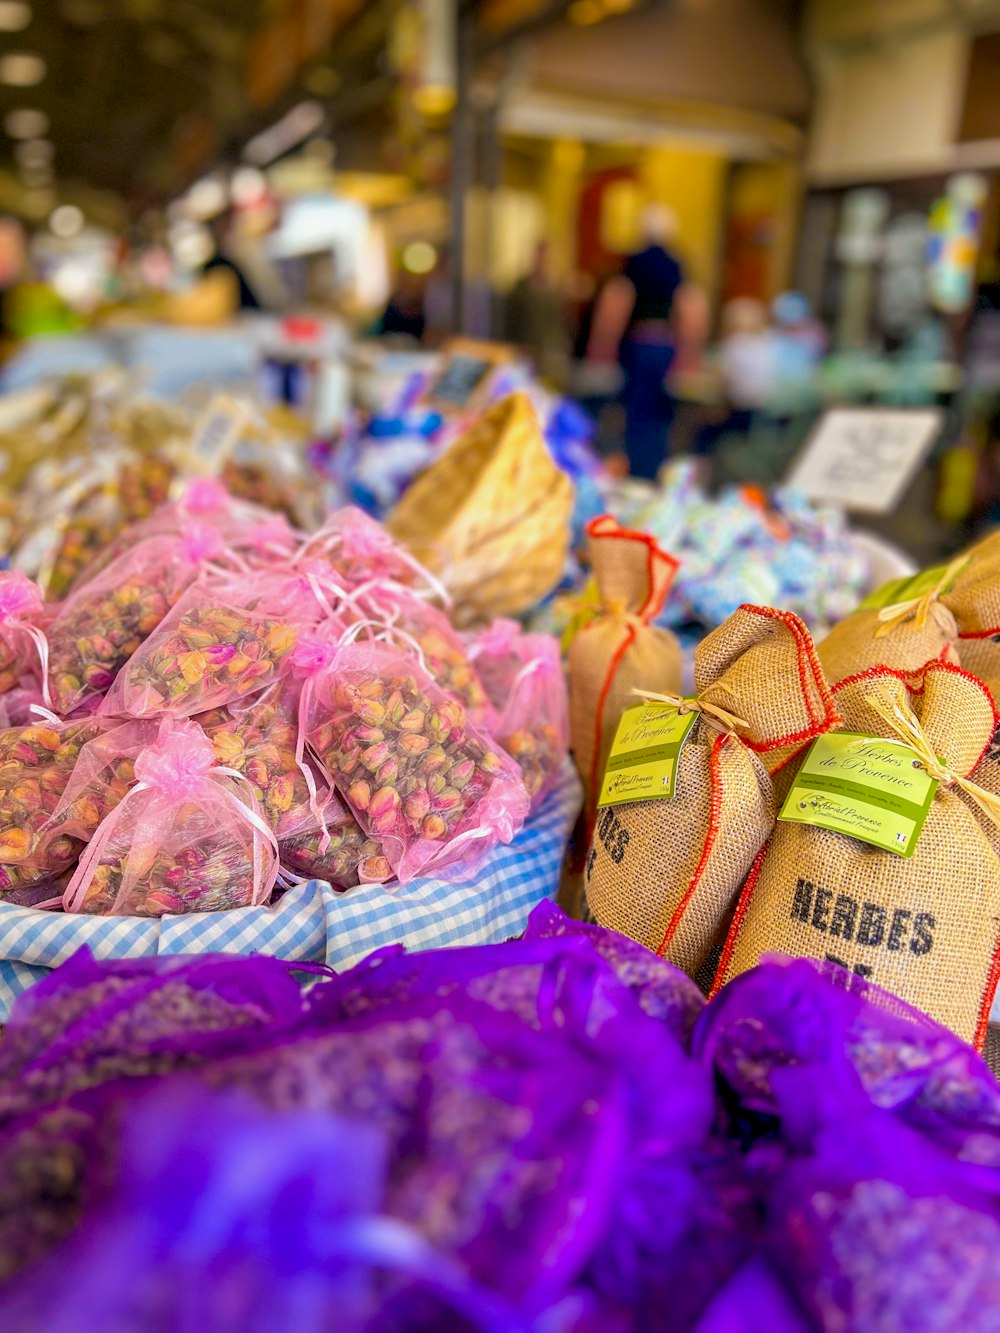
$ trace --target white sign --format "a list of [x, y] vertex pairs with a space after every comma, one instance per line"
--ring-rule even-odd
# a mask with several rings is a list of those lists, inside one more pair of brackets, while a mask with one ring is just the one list
[[861, 408], [836, 408], [825, 412], [792, 467], [785, 483], [803, 492], [809, 500], [867, 514], [889, 514], [897, 504], [933, 445], [943, 423], [940, 409]]

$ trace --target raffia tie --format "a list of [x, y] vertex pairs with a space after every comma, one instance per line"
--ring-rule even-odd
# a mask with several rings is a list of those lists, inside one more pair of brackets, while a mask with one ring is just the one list
[[946, 607], [939, 607], [938, 601], [971, 558], [971, 554], [966, 554], [955, 559], [947, 566], [937, 584], [921, 596], [894, 603], [881, 609], [878, 614], [879, 625], [875, 637], [881, 637], [908, 620], [913, 619], [917, 630], [922, 630], [932, 613], [944, 611], [952, 621], [950, 628], [954, 629], [954, 619]]
[[593, 618], [602, 614], [610, 615], [623, 621], [633, 628], [645, 628], [647, 624], [646, 620], [635, 612], [630, 610], [624, 599], [616, 598], [601, 602], [593, 607]]
[[633, 688], [632, 694], [641, 697], [646, 703], [662, 705], [675, 709], [680, 713], [684, 714], [694, 711], [700, 712], [710, 721], [714, 722], [728, 732], [736, 732], [739, 728], [748, 729], [750, 724], [737, 716], [701, 698], [690, 699], [670, 694], [664, 694]]
[[[912, 714], [895, 703], [889, 708], [876, 696], [866, 696], [865, 701], [895, 734], [897, 738], [915, 751], [924, 770], [946, 788], [960, 787], [994, 824], [1000, 826], [1000, 796], [993, 794], [969, 779], [953, 772], [945, 766], [935, 754], [924, 732]], [[857, 744], [868, 744], [866, 738]]]

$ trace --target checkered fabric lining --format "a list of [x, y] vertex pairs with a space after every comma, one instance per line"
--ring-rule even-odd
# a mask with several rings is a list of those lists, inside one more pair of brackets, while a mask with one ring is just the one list
[[157, 918], [109, 917], [54, 913], [0, 903], [0, 1023], [6, 1022], [15, 997], [86, 944], [99, 959], [189, 953], [265, 954], [296, 961], [324, 962], [339, 970], [351, 966], [374, 949], [397, 942], [415, 948], [497, 942], [520, 932], [530, 911], [541, 899], [556, 895], [564, 847], [583, 799], [577, 775], [568, 760], [558, 782], [512, 844], [495, 848], [474, 881], [456, 884], [430, 878], [415, 880], [404, 888], [366, 885], [339, 894], [323, 881], [313, 881], [291, 888], [275, 906]]

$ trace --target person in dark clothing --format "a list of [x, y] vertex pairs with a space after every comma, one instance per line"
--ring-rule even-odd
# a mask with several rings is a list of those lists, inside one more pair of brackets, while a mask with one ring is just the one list
[[423, 339], [426, 327], [425, 292], [426, 284], [423, 278], [404, 270], [400, 274], [396, 287], [392, 292], [378, 325], [377, 331], [380, 336], [407, 336], [419, 342]]
[[201, 270], [202, 274], [223, 270], [230, 272], [236, 280], [239, 310], [261, 310], [261, 304], [243, 272], [234, 260], [227, 254], [227, 243], [230, 235], [233, 216], [232, 210], [227, 210], [213, 219], [210, 225], [213, 239], [213, 254], [204, 264]]
[[668, 435], [675, 407], [664, 383], [677, 351], [673, 320], [675, 297], [684, 280], [682, 266], [667, 247], [674, 231], [674, 219], [668, 209], [652, 205], [643, 216], [644, 248], [626, 261], [624, 274], [634, 290], [633, 306], [621, 345], [620, 358], [625, 378], [623, 396], [626, 417], [625, 444], [632, 476], [654, 480], [666, 456]]

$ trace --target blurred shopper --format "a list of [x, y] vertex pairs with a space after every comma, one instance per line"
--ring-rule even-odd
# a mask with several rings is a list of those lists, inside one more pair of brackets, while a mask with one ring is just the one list
[[453, 286], [452, 259], [450, 249], [443, 245], [439, 250], [436, 264], [427, 279], [424, 296], [424, 314], [425, 320], [423, 340], [428, 347], [438, 348], [455, 329], [452, 314]]
[[721, 314], [722, 334], [719, 349], [718, 364], [723, 400], [723, 404], [717, 417], [703, 425], [696, 435], [693, 452], [706, 457], [714, 453], [722, 436], [749, 436], [756, 415], [768, 406], [777, 383], [779, 359], [776, 336], [768, 324], [768, 311], [761, 302], [748, 298], [738, 298], [727, 303]]
[[213, 247], [212, 254], [202, 267], [202, 275], [218, 272], [226, 272], [232, 275], [236, 289], [236, 305], [239, 310], [260, 310], [262, 303], [234, 254], [234, 211], [230, 208], [217, 215], [209, 224]]
[[676, 230], [676, 220], [670, 210], [656, 204], [646, 208], [642, 220], [643, 248], [627, 260], [623, 272], [635, 295], [619, 353], [625, 378], [623, 396], [626, 416], [625, 441], [632, 476], [654, 480], [666, 456], [668, 436], [674, 413], [674, 403], [665, 382], [676, 354], [676, 336], [674, 318], [675, 297], [684, 280], [681, 263], [669, 248]]
[[536, 247], [530, 270], [511, 288], [506, 305], [505, 338], [528, 354], [538, 372], [557, 387], [564, 387], [568, 379], [570, 342], [564, 303], [560, 292], [550, 278], [549, 247], [547, 242], [541, 240]]
[[423, 278], [404, 269], [400, 272], [396, 287], [391, 294], [378, 326], [378, 334], [384, 336], [408, 336], [418, 341], [423, 340], [426, 324], [425, 303], [426, 283]]
[[792, 386], [812, 381], [827, 347], [827, 334], [822, 324], [813, 317], [808, 299], [799, 292], [785, 291], [775, 299], [772, 309], [778, 377], [782, 384]]

